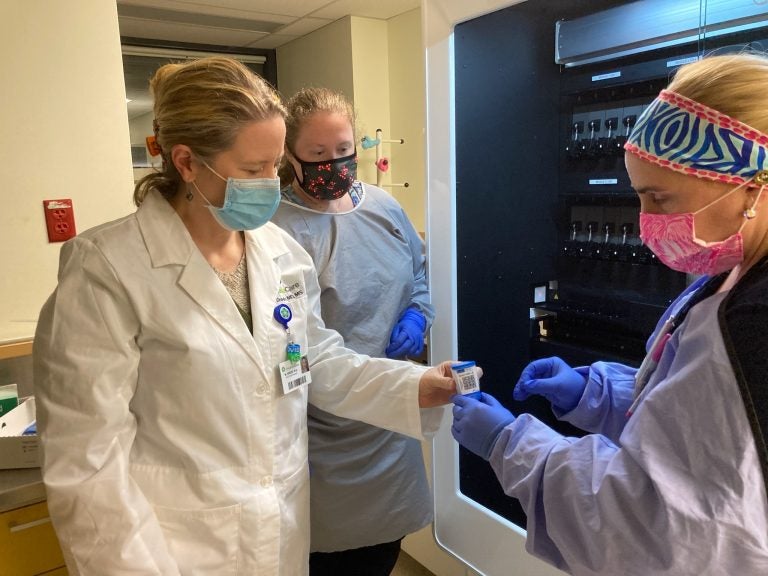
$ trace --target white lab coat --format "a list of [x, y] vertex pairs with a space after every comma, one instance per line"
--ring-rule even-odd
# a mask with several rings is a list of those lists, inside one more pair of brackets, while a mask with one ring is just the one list
[[[424, 369], [410, 364], [358, 356], [345, 349], [338, 333], [323, 328], [319, 307], [319, 289], [311, 258], [286, 234], [271, 224], [245, 234], [254, 334], [250, 334], [225, 287], [203, 257], [169, 203], [153, 192], [135, 214], [85, 232], [62, 247], [58, 287], [42, 309], [34, 345], [34, 374], [49, 508], [71, 575], [299, 575], [307, 573], [308, 537], [308, 482], [306, 408], [308, 400], [326, 410], [416, 437], [435, 430], [441, 411], [426, 411], [423, 431], [416, 385]], [[296, 391], [283, 395], [277, 366], [285, 358], [286, 332], [272, 317], [277, 300], [287, 301], [293, 312], [290, 330], [310, 358], [313, 383]]]

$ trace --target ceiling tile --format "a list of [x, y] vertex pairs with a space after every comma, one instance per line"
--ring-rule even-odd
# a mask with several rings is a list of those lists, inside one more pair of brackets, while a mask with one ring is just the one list
[[333, 19], [307, 18], [302, 18], [276, 31], [279, 35], [285, 35], [302, 36], [333, 22]]
[[120, 4], [117, 8], [119, 18], [132, 18], [175, 23], [250, 31], [271, 32], [285, 24], [291, 22], [295, 18], [286, 16], [274, 17], [270, 20], [251, 18], [235, 17], [231, 15], [213, 14], [198, 12], [185, 12], [146, 6], [137, 6]]
[[264, 37], [265, 33], [218, 28], [130, 18], [120, 18], [120, 32], [121, 36], [152, 39], [159, 39], [178, 42], [188, 42], [192, 40], [196, 43], [229, 46], [244, 46]]
[[335, 20], [347, 15], [384, 19], [387, 19], [420, 7], [420, 0], [389, 0], [385, 1], [375, 0], [336, 0], [312, 13], [313, 17], [329, 18]]
[[270, 49], [274, 49], [298, 38], [300, 36], [293, 35], [271, 34], [246, 46], [247, 48]]
[[419, 0], [161, 0], [117, 0], [121, 35], [152, 40], [164, 40], [182, 43], [273, 49], [348, 15], [383, 19], [387, 19], [416, 8], [421, 4]]
[[308, 14], [328, 4], [330, 0], [211, 0], [207, 1], [167, 0], [117, 0], [118, 4], [153, 7], [186, 12], [226, 15], [238, 17], [260, 18], [267, 15], [278, 15], [298, 17]]

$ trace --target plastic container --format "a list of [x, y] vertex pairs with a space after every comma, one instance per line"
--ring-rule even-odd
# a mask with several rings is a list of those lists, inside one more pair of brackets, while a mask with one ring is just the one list
[[18, 406], [19, 403], [17, 385], [15, 384], [10, 384], [6, 385], [0, 386], [0, 416], [3, 416]]

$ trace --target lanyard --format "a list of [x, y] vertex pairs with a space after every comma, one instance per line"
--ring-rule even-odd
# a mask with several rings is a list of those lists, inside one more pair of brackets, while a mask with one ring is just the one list
[[696, 290], [689, 294], [685, 302], [676, 310], [671, 313], [655, 336], [644, 359], [635, 375], [634, 400], [627, 413], [627, 417], [631, 416], [647, 392], [647, 385], [656, 369], [663, 353], [664, 348], [674, 332], [682, 323], [689, 312], [695, 305], [715, 293], [725, 279], [727, 272], [706, 280]]

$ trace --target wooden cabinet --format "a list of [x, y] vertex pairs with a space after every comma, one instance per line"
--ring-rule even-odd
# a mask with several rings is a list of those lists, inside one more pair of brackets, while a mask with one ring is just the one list
[[39, 503], [17, 508], [0, 514], [0, 576], [66, 576], [67, 572], [64, 566], [64, 561], [60, 547], [49, 516], [46, 502]]

